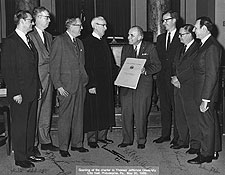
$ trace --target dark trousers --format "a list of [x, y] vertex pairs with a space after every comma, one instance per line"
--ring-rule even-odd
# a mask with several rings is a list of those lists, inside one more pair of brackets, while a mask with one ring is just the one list
[[216, 111], [214, 107], [214, 103], [212, 102], [209, 103], [209, 108], [205, 113], [201, 113], [199, 119], [200, 126], [200, 130], [202, 135], [201, 140], [201, 154], [204, 156], [213, 156], [214, 152], [217, 151], [221, 151], [221, 136], [218, 121]]
[[[146, 142], [147, 130], [147, 125], [148, 115], [150, 111], [151, 105], [152, 87], [152, 83], [145, 87], [142, 85], [143, 87], [138, 86], [136, 90], [129, 89], [121, 89], [121, 97], [122, 117], [122, 129], [123, 139], [122, 143], [124, 143], [133, 144], [134, 138], [134, 122], [136, 127], [137, 141], [138, 144], [145, 144]], [[123, 93], [124, 90], [127, 92]]]
[[186, 92], [186, 94], [182, 94], [181, 90], [177, 90], [174, 97], [175, 97], [175, 117], [176, 125], [178, 132], [179, 136], [178, 143], [180, 145], [189, 145], [190, 142], [190, 147], [196, 149], [200, 149], [200, 133], [198, 117], [199, 110], [195, 104], [192, 94]]
[[15, 101], [11, 100], [10, 103], [10, 108], [12, 120], [12, 145], [14, 152], [14, 156], [16, 161], [22, 161], [26, 160], [29, 156], [33, 155], [33, 149], [35, 138], [36, 123], [37, 105], [37, 100], [34, 100], [30, 102], [23, 101], [21, 104], [16, 103]]
[[87, 132], [87, 138], [88, 142], [97, 142], [99, 140], [103, 140], [107, 139], [107, 137], [108, 129], [103, 129], [105, 130], [95, 131], [91, 131]]
[[[170, 137], [171, 133], [172, 122], [173, 116], [174, 106], [174, 102], [173, 87], [170, 81], [171, 78], [167, 76], [170, 75], [170, 74], [167, 75], [160, 75], [160, 76], [157, 80], [157, 87], [159, 92], [160, 102], [161, 120], [162, 129], [161, 134], [162, 137]], [[174, 131], [173, 129], [174, 140], [177, 141], [178, 139], [178, 133], [176, 125], [176, 123], [174, 120]], [[162, 77], [165, 76], [167, 77]], [[175, 118], [174, 119], [175, 121]]]
[[83, 135], [84, 137], [83, 128], [83, 109], [86, 90], [84, 86], [80, 84], [76, 93], [74, 94], [70, 94], [67, 97], [59, 96], [59, 111], [58, 130], [59, 146], [60, 150], [68, 151], [66, 150], [68, 150], [70, 138], [71, 138], [71, 146], [74, 147], [82, 147], [83, 145]]

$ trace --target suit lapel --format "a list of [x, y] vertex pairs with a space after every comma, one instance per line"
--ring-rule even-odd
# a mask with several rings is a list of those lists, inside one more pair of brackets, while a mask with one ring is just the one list
[[[64, 34], [65, 39], [66, 39], [68, 44], [72, 51], [73, 50], [75, 53], [75, 55], [78, 55], [79, 58], [79, 52], [80, 51], [76, 50], [76, 48], [72, 41], [70, 37], [67, 33], [66, 31]], [[77, 40], [77, 44], [79, 48], [79, 43]]]
[[40, 48], [41, 46], [42, 51], [44, 51], [48, 52], [39, 34], [36, 29], [35, 27], [34, 29], [34, 33], [33, 31], [34, 36], [39, 44]]
[[143, 41], [142, 41], [139, 52], [138, 57], [141, 56], [144, 51], [146, 47], [146, 43]]
[[32, 52], [32, 51], [23, 40], [15, 31], [15, 37], [18, 41], [19, 42], [20, 42], [23, 47], [27, 50], [31, 52]]
[[[170, 44], [170, 48], [172, 48], [174, 44], [175, 42], [176, 44], [176, 40], [179, 40], [179, 36], [178, 38], [179, 33], [177, 29]], [[166, 42], [166, 37], [165, 40]], [[170, 49], [169, 48], [169, 50], [170, 50]]]

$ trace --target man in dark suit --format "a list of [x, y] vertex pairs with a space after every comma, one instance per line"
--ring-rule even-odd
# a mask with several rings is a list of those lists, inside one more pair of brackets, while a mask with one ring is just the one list
[[[188, 163], [195, 164], [200, 164], [205, 162], [209, 163], [214, 159], [218, 159], [218, 152], [221, 151], [221, 135], [219, 131], [219, 126], [215, 106], [218, 99], [219, 75], [219, 69], [221, 61], [222, 49], [220, 45], [216, 40], [211, 34], [213, 29], [213, 25], [209, 17], [199, 17], [196, 21], [194, 30], [197, 38], [201, 39], [201, 45], [198, 51], [198, 53], [194, 61], [194, 92], [195, 102], [200, 111], [198, 116], [199, 118], [199, 124], [201, 135], [201, 150], [197, 157], [188, 161]], [[216, 154], [214, 157], [214, 152]]]
[[198, 114], [198, 109], [195, 104], [194, 100], [193, 89], [194, 78], [193, 73], [193, 61], [196, 56], [199, 45], [195, 40], [195, 35], [193, 31], [194, 26], [190, 24], [186, 24], [180, 28], [179, 33], [180, 42], [184, 44], [184, 46], [179, 48], [176, 55], [174, 62], [174, 75], [171, 80], [171, 82], [175, 87], [174, 91], [175, 109], [175, 119], [177, 128], [179, 135], [178, 144], [170, 146], [174, 149], [188, 148], [190, 142], [190, 149], [186, 152], [190, 154], [195, 154], [199, 153], [200, 149], [200, 134], [198, 118], [196, 117]]
[[36, 7], [33, 11], [33, 16], [35, 20], [35, 26], [32, 32], [29, 33], [29, 37], [33, 42], [38, 52], [39, 62], [38, 70], [40, 79], [42, 86], [42, 93], [41, 97], [38, 101], [37, 122], [37, 130], [36, 137], [37, 141], [34, 152], [35, 150], [39, 155], [40, 153], [38, 149], [38, 145], [40, 142], [41, 146], [41, 150], [45, 150], [56, 151], [58, 150], [58, 148], [52, 144], [52, 141], [50, 136], [50, 132], [52, 111], [51, 112], [52, 106], [52, 99], [53, 85], [50, 77], [49, 68], [49, 53], [52, 41], [52, 35], [46, 31], [45, 30], [48, 26], [50, 22], [50, 20], [49, 11], [44, 7]]
[[[170, 141], [171, 130], [172, 124], [172, 113], [174, 110], [174, 102], [173, 91], [174, 89], [172, 83], [171, 85], [172, 68], [172, 64], [177, 50], [181, 45], [180, 41], [178, 36], [179, 32], [176, 28], [176, 23], [178, 19], [178, 15], [176, 12], [172, 11], [168, 11], [163, 14], [162, 18], [163, 24], [164, 25], [167, 32], [162, 34], [158, 36], [156, 46], [156, 50], [157, 48], [159, 58], [161, 62], [162, 67], [161, 71], [157, 74], [157, 86], [159, 93], [160, 100], [161, 122], [162, 128], [161, 135], [162, 136], [157, 139], [156, 139], [152, 142], [161, 143], [166, 141]], [[172, 144], [176, 144], [178, 139], [178, 134], [174, 121], [174, 130], [173, 132], [174, 138], [171, 143]]]
[[8, 36], [4, 43], [2, 51], [2, 71], [4, 79], [6, 83], [7, 89], [7, 97], [10, 105], [10, 109], [12, 120], [12, 144], [14, 152], [15, 164], [24, 168], [31, 168], [35, 165], [31, 162], [38, 162], [46, 160], [42, 157], [36, 157], [33, 151], [33, 149], [35, 138], [36, 121], [37, 105], [37, 101], [39, 94], [39, 90], [41, 86], [38, 74], [38, 55], [33, 43], [27, 39], [26, 34], [32, 30], [33, 21], [31, 14], [27, 11], [21, 11], [23, 10], [17, 12], [14, 16], [14, 21], [17, 26], [15, 30], [12, 34]]
[[115, 61], [113, 57], [112, 52], [106, 41], [103, 37], [107, 29], [107, 25], [106, 21], [103, 17], [99, 16], [92, 19], [91, 24], [93, 30], [92, 34], [83, 40], [84, 44], [85, 54], [85, 66], [87, 73], [89, 77], [89, 81], [87, 85], [87, 93], [85, 101], [84, 120], [84, 128], [87, 133], [88, 145], [92, 148], [99, 148], [98, 142], [107, 143], [112, 143], [113, 141], [107, 138], [108, 128], [115, 125], [115, 111], [114, 104], [113, 83], [115, 78], [117, 74], [118, 67], [116, 66]]
[[122, 129], [123, 139], [122, 143], [117, 146], [119, 147], [126, 147], [133, 144], [134, 138], [134, 119], [136, 127], [138, 149], [144, 149], [145, 147], [147, 132], [147, 123], [148, 115], [150, 111], [151, 104], [152, 90], [153, 80], [152, 75], [160, 71], [161, 66], [155, 46], [151, 43], [143, 41], [143, 29], [138, 26], [134, 26], [129, 30], [128, 35], [129, 45], [124, 46], [122, 50], [121, 59], [121, 65], [123, 65], [126, 59], [129, 58], [146, 59], [146, 62], [142, 70], [140, 78], [136, 89], [132, 89], [121, 87], [120, 95], [121, 99], [122, 115]]
[[71, 150], [74, 151], [85, 152], [89, 151], [83, 147], [83, 108], [86, 90], [85, 87], [88, 81], [88, 77], [86, 72], [84, 68], [85, 61], [84, 56], [84, 48], [81, 40], [77, 38], [79, 36], [82, 29], [82, 25], [79, 18], [71, 18], [66, 20], [65, 24], [67, 29], [66, 32], [61, 35], [56, 37], [53, 42], [52, 47], [50, 54], [50, 74], [54, 85], [58, 92], [59, 106], [58, 134], [60, 154], [63, 157], [69, 157], [70, 155], [68, 151], [69, 143], [71, 139]]

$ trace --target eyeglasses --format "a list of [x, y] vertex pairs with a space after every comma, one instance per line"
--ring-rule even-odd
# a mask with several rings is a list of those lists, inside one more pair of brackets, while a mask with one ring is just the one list
[[102, 25], [100, 26], [106, 27], [107, 24], [104, 24], [96, 23], [98, 25]]
[[182, 37], [183, 35], [190, 34], [188, 33], [182, 33], [184, 34], [180, 33], [179, 32], [179, 36]]
[[82, 27], [82, 24], [72, 24], [70, 25], [75, 26]]
[[40, 15], [39, 16], [46, 18], [48, 21], [50, 18], [50, 16]]
[[30, 21], [30, 23], [35, 22], [33, 21], [35, 20], [31, 19], [28, 18], [23, 20], [28, 21]]
[[172, 16], [171, 18], [163, 19], [162, 18], [162, 23], [164, 22], [168, 22], [166, 21], [173, 19]]

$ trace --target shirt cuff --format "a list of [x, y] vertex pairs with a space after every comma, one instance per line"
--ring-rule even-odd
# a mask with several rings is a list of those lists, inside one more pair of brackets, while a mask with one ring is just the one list
[[210, 102], [210, 100], [204, 99], [201, 100], [205, 102]]

